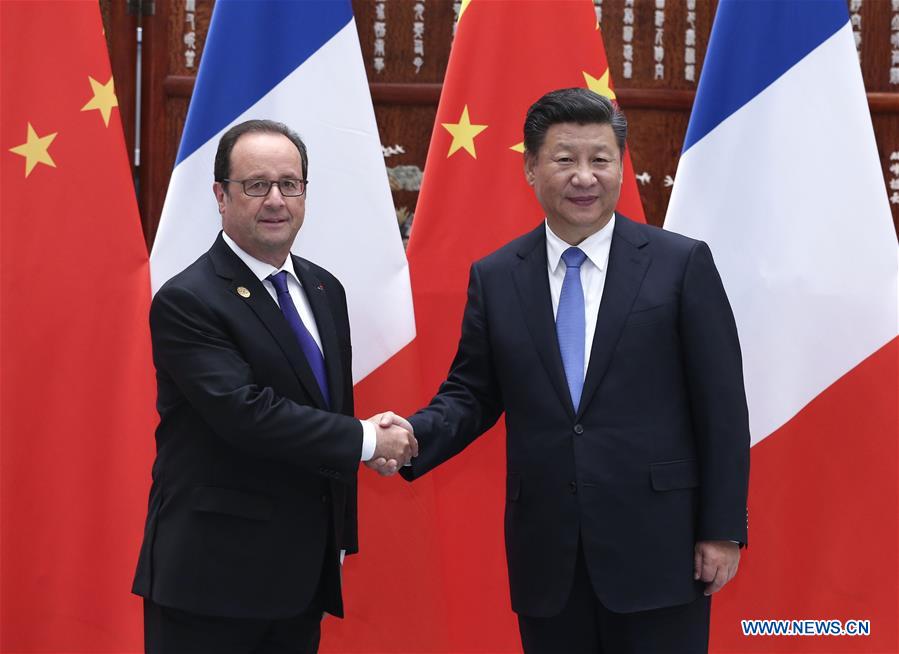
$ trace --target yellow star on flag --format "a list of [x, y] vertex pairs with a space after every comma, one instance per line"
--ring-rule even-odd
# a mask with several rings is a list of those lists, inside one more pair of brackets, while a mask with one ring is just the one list
[[112, 108], [118, 106], [118, 102], [114, 90], [114, 81], [111, 76], [106, 84], [102, 84], [93, 78], [89, 76], [89, 81], [94, 94], [92, 98], [80, 111], [99, 110], [103, 118], [105, 124], [108, 128]]
[[525, 151], [525, 147], [523, 142], [521, 142], [509, 147], [509, 149], [519, 153], [524, 153]]
[[598, 79], [583, 71], [583, 75], [588, 88], [590, 90], [596, 93], [604, 96], [611, 100], [617, 99], [614, 91], [610, 88], [609, 77], [609, 69], [607, 68], [604, 74]]
[[461, 18], [471, 1], [472, 0], [462, 0], [458, 15], [457, 22], [461, 21]]
[[447, 157], [451, 156], [460, 149], [465, 149], [473, 158], [477, 159], [473, 138], [489, 127], [485, 125], [471, 124], [469, 116], [469, 111], [467, 105], [465, 105], [458, 123], [440, 123], [452, 135], [453, 139]]
[[48, 149], [58, 133], [54, 133], [41, 137], [38, 136], [30, 122], [27, 125], [27, 131], [26, 142], [18, 146], [9, 149], [9, 151], [24, 157], [26, 161], [25, 170], [25, 177], [27, 178], [38, 163], [42, 163], [51, 167], [56, 167], [55, 163], [49, 154]]

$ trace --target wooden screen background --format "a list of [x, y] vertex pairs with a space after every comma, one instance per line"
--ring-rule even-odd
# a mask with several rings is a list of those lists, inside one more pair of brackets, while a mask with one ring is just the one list
[[[664, 219], [718, 0], [593, 0], [601, 26], [618, 101], [630, 121], [629, 144], [648, 221], [659, 226]], [[135, 144], [136, 31], [140, 25], [143, 37], [140, 164], [135, 170], [135, 184], [147, 244], [152, 245], [180, 139], [212, 11], [214, 0], [100, 0], [126, 139], [131, 154]], [[407, 232], [415, 206], [460, 3], [455, 0], [352, 0], [400, 229]], [[899, 233], [899, 0], [847, 0], [858, 48], [894, 225]], [[128, 11], [135, 3], [153, 12], [140, 17]]]

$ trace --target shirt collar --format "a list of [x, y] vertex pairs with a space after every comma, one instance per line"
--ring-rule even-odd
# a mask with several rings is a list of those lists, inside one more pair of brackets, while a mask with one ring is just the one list
[[270, 264], [259, 260], [246, 252], [226, 233], [222, 232], [222, 236], [224, 241], [231, 249], [247, 266], [261, 282], [271, 275], [280, 271], [285, 271], [297, 281], [302, 286], [301, 282], [295, 272], [292, 256], [288, 255], [283, 265], [279, 268], [275, 267]]
[[[608, 223], [600, 230], [588, 237], [577, 246], [586, 254], [588, 259], [601, 271], [605, 270], [608, 263], [610, 248], [615, 222], [614, 212]], [[563, 252], [572, 246], [564, 241], [552, 231], [547, 222], [545, 222], [547, 253], [547, 258], [551, 272], [555, 273], [559, 265]]]

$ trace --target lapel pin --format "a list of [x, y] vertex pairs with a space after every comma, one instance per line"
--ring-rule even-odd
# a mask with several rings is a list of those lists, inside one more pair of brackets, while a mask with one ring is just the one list
[[316, 288], [320, 291], [323, 292], [325, 291], [325, 287], [324, 286], [320, 281]]
[[237, 294], [244, 298], [249, 298], [251, 295], [250, 291], [246, 288], [242, 286], [238, 286], [236, 290]]

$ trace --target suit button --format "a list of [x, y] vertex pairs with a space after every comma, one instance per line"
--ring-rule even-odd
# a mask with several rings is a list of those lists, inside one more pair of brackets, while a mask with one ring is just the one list
[[321, 502], [324, 504], [328, 502], [328, 497], [326, 494], [322, 494], [320, 500], [321, 498]]
[[579, 435], [583, 434], [584, 430], [583, 426], [580, 424], [576, 424], [573, 429], [573, 430], [575, 434]]
[[577, 493], [577, 484], [575, 481], [571, 481], [569, 484], [570, 491], [573, 495]]

